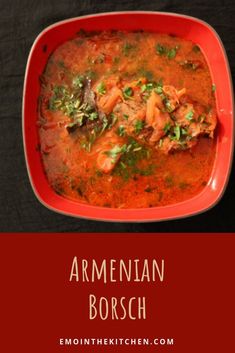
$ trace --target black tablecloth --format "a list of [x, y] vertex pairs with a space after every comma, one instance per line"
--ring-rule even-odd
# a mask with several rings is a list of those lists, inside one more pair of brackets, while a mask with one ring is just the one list
[[0, 158], [0, 231], [22, 232], [35, 231], [64, 232], [68, 231], [87, 232], [167, 232], [202, 232], [206, 231], [213, 232], [235, 231], [235, 217], [234, 212], [235, 190], [234, 181], [235, 171], [233, 167], [228, 187], [224, 196], [218, 205], [206, 213], [186, 219], [165, 222], [142, 224], [107, 223], [76, 219], [60, 215], [48, 210], [37, 201], [30, 186], [24, 159], [22, 140], [21, 123], [22, 88], [27, 57], [31, 46], [38, 33], [47, 26], [57, 21], [85, 14], [110, 11], [131, 10], [149, 10], [182, 13], [200, 18], [213, 26], [219, 34], [224, 44], [230, 62], [233, 78], [235, 73], [235, 4], [234, 0], [194, 1], [178, 1], [174, 0], [160, 1], [133, 0], [125, 1], [103, 1], [87, 0], [83, 1], [37, 0], [32, 1], [20, 0], [0, 0], [0, 7]]

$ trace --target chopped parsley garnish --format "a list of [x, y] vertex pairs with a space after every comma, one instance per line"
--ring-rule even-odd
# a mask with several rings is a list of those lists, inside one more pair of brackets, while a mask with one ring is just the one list
[[161, 45], [163, 44], [158, 43], [156, 46], [156, 53], [161, 56], [165, 56], [169, 59], [171, 59], [175, 58], [175, 57], [177, 53], [177, 51], [179, 48], [180, 47], [176, 46], [173, 48], [169, 48], [165, 46]]
[[106, 92], [106, 86], [104, 82], [103, 81], [99, 83], [97, 87], [97, 90], [100, 95], [104, 95]]
[[180, 126], [178, 125], [177, 124], [174, 128], [175, 139], [178, 141], [180, 140], [181, 132]]
[[163, 92], [162, 85], [158, 84], [157, 83], [157, 88], [156, 86], [155, 90], [157, 94], [162, 94]]
[[148, 166], [143, 169], [139, 167], [137, 167], [137, 163], [142, 160], [149, 159], [151, 151], [140, 144], [132, 138], [128, 138], [127, 144], [121, 147], [122, 151], [120, 151], [121, 155], [119, 160], [113, 171], [113, 174], [121, 176], [124, 180], [128, 180], [131, 177], [135, 178], [135, 175], [140, 175], [147, 176], [153, 173], [154, 167], [152, 164]]
[[130, 98], [133, 94], [133, 89], [131, 87], [127, 87], [123, 89], [123, 95], [125, 99], [130, 99]]
[[181, 128], [181, 134], [184, 135], [188, 135], [188, 133], [186, 129], [185, 128]]
[[186, 114], [185, 118], [189, 121], [192, 121], [193, 120], [194, 114], [193, 110], [191, 110]]
[[165, 106], [167, 111], [170, 113], [174, 110], [170, 103], [170, 101], [165, 97], [164, 96], [163, 102]]
[[144, 121], [140, 120], [138, 120], [134, 123], [135, 133], [138, 134], [142, 131], [142, 130], [145, 124]]
[[177, 49], [173, 48], [171, 49], [167, 52], [167, 56], [170, 60], [171, 59], [175, 58], [176, 54], [176, 50]]
[[171, 128], [171, 124], [169, 123], [170, 122], [166, 123], [163, 129], [165, 133], [166, 135], [167, 133], [170, 129]]
[[125, 136], [125, 127], [122, 125], [120, 125], [117, 130], [117, 134], [121, 137]]
[[105, 153], [105, 154], [114, 160], [116, 160], [118, 158], [119, 154], [126, 152], [127, 148], [127, 145], [125, 144], [121, 147], [117, 145], [114, 146], [111, 150], [103, 152]]
[[146, 84], [143, 84], [141, 87], [141, 92], [142, 92], [146, 91], [146, 87], [147, 89]]
[[84, 76], [78, 76], [74, 78], [72, 82], [73, 87], [78, 88], [78, 87], [81, 88], [84, 86]]
[[128, 120], [129, 116], [130, 115], [124, 114], [123, 115], [124, 119], [127, 120]]
[[98, 113], [97, 112], [93, 112], [89, 114], [89, 120], [91, 120], [92, 121], [97, 119], [98, 117]]
[[154, 83], [153, 82], [149, 82], [151, 83], [143, 84], [141, 87], [141, 92], [150, 91], [154, 88]]
[[108, 120], [105, 116], [102, 121], [102, 127], [100, 133], [100, 135], [103, 133], [108, 126]]
[[158, 43], [156, 46], [156, 51], [158, 55], [164, 55], [168, 52], [167, 51], [166, 47], [165, 47], [162, 45]]
[[109, 129], [110, 129], [115, 125], [118, 120], [118, 117], [113, 113], [110, 114], [111, 121], [109, 125]]
[[179, 125], [175, 125], [173, 129], [172, 129], [170, 134], [168, 135], [171, 140], [174, 141], [180, 141], [181, 136], [182, 132], [180, 127]]

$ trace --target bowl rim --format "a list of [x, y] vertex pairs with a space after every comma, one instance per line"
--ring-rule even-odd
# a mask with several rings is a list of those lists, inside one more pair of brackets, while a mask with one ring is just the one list
[[[95, 221], [125, 223], [143, 223], [162, 222], [187, 218], [199, 215], [211, 209], [219, 203], [225, 193], [231, 173], [233, 161], [235, 132], [234, 125], [234, 94], [231, 71], [227, 54], [222, 41], [216, 30], [207, 22], [196, 17], [173, 12], [149, 11], [130, 10], [128, 11], [117, 11], [101, 12], [93, 14], [89, 14], [73, 17], [58, 21], [44, 28], [35, 38], [29, 52], [26, 65], [24, 79], [22, 101], [22, 124], [23, 146], [26, 167], [31, 186], [36, 197], [40, 203], [48, 209], [59, 214], [72, 217], [74, 218]], [[227, 172], [225, 181], [217, 197], [205, 206], [200, 208], [198, 211], [184, 212], [183, 214], [166, 216], [158, 218], [132, 218], [107, 218], [101, 216], [101, 215], [96, 218], [95, 216], [83, 215], [65, 211], [54, 207], [46, 202], [39, 194], [37, 188], [34, 183], [30, 169], [26, 146], [25, 125], [25, 103], [26, 89], [28, 78], [28, 73], [34, 50], [41, 37], [50, 30], [59, 26], [65, 24], [83, 19], [103, 16], [118, 15], [127, 15], [133, 14], [146, 15], [153, 15], [174, 17], [191, 20], [208, 28], [214, 35], [218, 41], [222, 50], [223, 56], [225, 60], [226, 68], [228, 75], [228, 82], [231, 94], [231, 103], [232, 131], [232, 137], [229, 159], [229, 164], [227, 168]], [[206, 189], [203, 189], [200, 193], [189, 199], [178, 203], [162, 206], [163, 209], [171, 208], [188, 201], [192, 201], [200, 196], [200, 194]], [[99, 206], [90, 205], [79, 203], [80, 205], [101, 210], [106, 208]], [[142, 210], [140, 208], [122, 209], [111, 208], [112, 210], [116, 210], [124, 212], [129, 210], [136, 211]], [[158, 208], [160, 207], [153, 207], [152, 209]], [[149, 208], [141, 208], [146, 210]]]

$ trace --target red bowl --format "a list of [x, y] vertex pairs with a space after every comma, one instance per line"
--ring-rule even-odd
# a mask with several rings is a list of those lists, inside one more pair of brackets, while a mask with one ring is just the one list
[[[176, 14], [138, 11], [139, 12], [119, 12], [91, 15], [65, 20], [50, 26], [43, 30], [36, 39], [30, 52], [26, 69], [23, 96], [23, 133], [25, 157], [29, 176], [32, 187], [39, 201], [51, 210], [67, 215], [98, 220], [132, 222], [158, 221], [190, 216], [207, 210], [214, 206], [220, 199], [224, 192], [227, 184], [232, 162], [234, 129], [233, 122], [233, 95], [230, 71], [228, 62], [224, 48], [218, 35], [210, 25], [196, 18]], [[99, 207], [81, 204], [67, 199], [57, 195], [48, 183], [37, 147], [39, 140], [36, 123], [37, 119], [37, 107], [40, 88], [39, 77], [42, 73], [50, 55], [60, 44], [74, 37], [76, 32], [81, 28], [88, 30], [105, 30], [109, 29], [132, 30], [142, 29], [146, 31], [169, 33], [191, 40], [199, 45], [203, 52], [210, 68], [212, 79], [216, 86], [217, 111], [220, 124], [218, 133], [217, 142], [216, 156], [210, 180], [206, 187], [196, 196], [183, 202], [163, 207], [136, 209], [119, 209]]]

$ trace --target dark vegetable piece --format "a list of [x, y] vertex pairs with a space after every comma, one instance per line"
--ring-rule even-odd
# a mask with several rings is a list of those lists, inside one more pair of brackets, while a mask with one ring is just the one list
[[101, 81], [97, 87], [97, 90], [100, 95], [104, 95], [106, 92], [106, 86], [104, 82], [102, 80], [102, 83]]
[[145, 124], [144, 121], [140, 120], [137, 120], [134, 125], [136, 135], [137, 134], [139, 134], [142, 130]]
[[123, 89], [123, 95], [125, 99], [129, 99], [133, 94], [133, 89], [131, 87], [127, 87]]
[[156, 50], [157, 54], [161, 56], [165, 56], [169, 59], [171, 59], [175, 58], [177, 51], [180, 48], [177, 46], [173, 48], [169, 48], [165, 46], [161, 45], [163, 44], [158, 43], [156, 46]]

